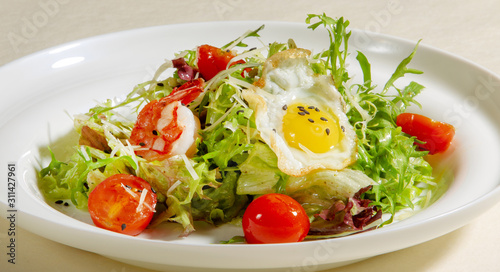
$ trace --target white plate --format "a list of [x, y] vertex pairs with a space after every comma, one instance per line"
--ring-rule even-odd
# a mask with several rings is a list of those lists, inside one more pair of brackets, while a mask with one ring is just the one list
[[[148, 79], [164, 58], [172, 58], [175, 52], [205, 43], [221, 46], [239, 36], [247, 29], [254, 29], [265, 23], [261, 41], [265, 43], [276, 41], [284, 42], [293, 37], [298, 45], [318, 52], [329, 45], [325, 31], [309, 31], [304, 24], [269, 22], [217, 22], [213, 23], [162, 26], [117, 33], [74, 42], [37, 53], [0, 67], [0, 80], [3, 90], [0, 95], [0, 127], [2, 192], [6, 189], [7, 162], [16, 162], [18, 178], [17, 195], [18, 222], [20, 226], [36, 234], [61, 243], [136, 265], [163, 270], [178, 270], [200, 268], [217, 271], [243, 269], [258, 269], [294, 271], [326, 269], [419, 244], [452, 231], [468, 223], [495, 203], [500, 196], [500, 140], [499, 131], [500, 79], [490, 72], [459, 57], [422, 45], [410, 66], [424, 71], [425, 75], [413, 76], [400, 82], [401, 86], [413, 78], [428, 88], [418, 97], [423, 107], [420, 111], [431, 117], [454, 124], [457, 130], [453, 153], [441, 157], [443, 168], [452, 172], [455, 177], [446, 194], [433, 205], [411, 217], [380, 229], [343, 238], [288, 244], [256, 245], [224, 245], [216, 243], [242, 233], [237, 227], [227, 226], [215, 229], [201, 227], [192, 235], [183, 239], [177, 237], [179, 227], [168, 225], [133, 238], [101, 229], [92, 225], [86, 214], [68, 209], [57, 210], [44, 201], [36, 185], [36, 173], [49, 145], [59, 154], [68, 146], [73, 147], [72, 123], [65, 111], [71, 114], [85, 112], [99, 101], [128, 93], [134, 85]], [[400, 61], [411, 52], [416, 43], [391, 37], [353, 30], [350, 49], [364, 52], [372, 64], [373, 78], [378, 85], [384, 84]], [[0, 200], [5, 205], [7, 194], [1, 193]], [[359, 70], [352, 68], [351, 75], [359, 74]], [[358, 66], [354, 60], [350, 67]]]

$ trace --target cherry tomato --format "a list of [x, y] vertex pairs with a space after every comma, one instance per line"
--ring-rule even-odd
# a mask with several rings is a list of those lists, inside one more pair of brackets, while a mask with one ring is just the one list
[[218, 73], [226, 69], [229, 61], [236, 56], [229, 51], [224, 51], [219, 48], [213, 46], [207, 45], [202, 45], [198, 47], [198, 52], [197, 63], [198, 69], [201, 75], [205, 80], [209, 80], [214, 77]]
[[306, 236], [310, 227], [310, 221], [304, 209], [299, 203], [289, 196], [281, 194], [274, 193], [261, 196], [251, 202], [243, 215], [242, 224], [247, 243], [285, 243], [302, 241]]
[[441, 153], [447, 150], [450, 145], [455, 134], [455, 130], [453, 126], [449, 124], [433, 120], [422, 115], [410, 113], [403, 113], [397, 116], [396, 124], [401, 127], [403, 132], [416, 137], [419, 141], [426, 142], [422, 144], [418, 143], [416, 144], [423, 150], [429, 151], [429, 154], [434, 154]]
[[[145, 229], [152, 219], [157, 201], [156, 194], [152, 192], [151, 186], [144, 180], [136, 176], [125, 174], [117, 174], [108, 178], [102, 182], [89, 194], [88, 207], [90, 215], [95, 225], [102, 228], [121, 233], [131, 235], [137, 235]], [[144, 198], [142, 204], [140, 197]], [[145, 197], [141, 194], [145, 194]]]

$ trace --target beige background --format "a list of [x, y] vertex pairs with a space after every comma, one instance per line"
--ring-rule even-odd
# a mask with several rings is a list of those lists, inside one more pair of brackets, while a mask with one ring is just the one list
[[[333, 17], [343, 16], [351, 21], [351, 27], [389, 34], [413, 40], [423, 39], [423, 43], [457, 54], [500, 74], [500, 15], [500, 2], [493, 0], [471, 1], [390, 1], [360, 0], [356, 1], [324, 0], [307, 1], [285, 0], [266, 1], [260, 0], [216, 0], [212, 1], [176, 0], [149, 0], [143, 1], [121, 0], [98, 1], [54, 0], [0, 0], [0, 65], [43, 49], [77, 39], [118, 31], [149, 26], [190, 22], [237, 20], [269, 20], [303, 22], [307, 13], [319, 13], [324, 12]], [[333, 270], [331, 272], [371, 271], [500, 271], [500, 205], [496, 205], [465, 227], [429, 242], [406, 249]], [[112, 261], [103, 257], [59, 244], [22, 230], [18, 230], [17, 265], [6, 265], [7, 220], [0, 218], [0, 271], [96, 271], [117, 272], [148, 271]], [[0, 88], [3, 92], [16, 90], [5, 90]], [[4, 218], [3, 209], [0, 213]]]

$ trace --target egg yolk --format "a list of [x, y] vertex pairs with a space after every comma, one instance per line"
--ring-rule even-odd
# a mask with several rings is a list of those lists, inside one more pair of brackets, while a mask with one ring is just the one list
[[341, 131], [337, 119], [327, 112], [314, 106], [302, 104], [284, 105], [282, 110], [287, 110], [283, 118], [283, 129], [284, 137], [289, 146], [302, 149], [300, 145], [315, 153], [323, 153], [327, 152], [336, 146], [339, 142], [341, 138]]

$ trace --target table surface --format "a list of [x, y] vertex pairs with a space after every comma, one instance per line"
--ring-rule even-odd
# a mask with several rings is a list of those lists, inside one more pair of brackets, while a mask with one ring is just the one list
[[[470, 1], [453, 1], [449, 0], [433, 1], [380, 1], [360, 0], [356, 1], [332, 0], [299, 1], [295, 0], [254, 1], [228, 0], [200, 1], [147, 0], [143, 1], [121, 0], [96, 1], [46, 0], [0, 0], [0, 66], [16, 59], [43, 49], [74, 40], [118, 31], [150, 26], [191, 22], [243, 20], [263, 20], [303, 22], [307, 13], [325, 13], [333, 18], [343, 16], [350, 20], [352, 27], [391, 35], [413, 40], [423, 39], [423, 43], [433, 46], [466, 58], [500, 75], [500, 55], [497, 51], [500, 46], [500, 1], [492, 0]], [[499, 247], [500, 203], [466, 226], [429, 242], [346, 266], [330, 270], [331, 272], [370, 271], [496, 271], [500, 269]], [[16, 233], [19, 238], [17, 246], [18, 257], [17, 264], [7, 266], [4, 254], [0, 257], [0, 271], [96, 271], [149, 271], [113, 261], [99, 255], [66, 246], [43, 238], [21, 229]], [[2, 248], [6, 246], [8, 224], [3, 213], [0, 222], [0, 244]], [[22, 30], [38, 19], [32, 33], [23, 36]]]

